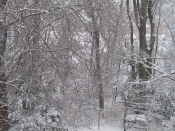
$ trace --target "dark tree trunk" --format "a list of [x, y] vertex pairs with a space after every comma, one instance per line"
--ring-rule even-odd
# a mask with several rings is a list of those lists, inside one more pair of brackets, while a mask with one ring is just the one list
[[146, 54], [147, 56], [146, 51], [147, 47], [146, 36], [146, 28], [147, 14], [148, 0], [142, 0], [141, 2], [140, 17], [139, 33], [140, 47], [140, 53], [141, 61], [143, 62], [139, 63], [139, 78], [144, 81], [145, 80], [147, 80], [147, 71], [144, 65], [145, 64], [144, 61], [145, 57], [147, 57]]
[[[94, 42], [95, 52], [96, 68], [95, 73], [95, 77], [97, 81], [97, 85], [99, 98], [99, 106], [100, 112], [103, 111], [104, 109], [104, 95], [103, 88], [102, 73], [101, 64], [100, 49], [100, 38], [99, 25], [98, 21], [100, 21], [100, 20], [99, 16], [96, 15], [99, 15], [95, 13], [97, 13], [97, 10], [92, 6], [94, 5], [91, 5], [91, 9], [90, 12], [91, 10], [90, 16], [92, 19], [93, 31], [92, 35], [93, 35]], [[102, 112], [102, 117], [104, 117], [104, 113]], [[100, 6], [99, 4], [98, 6]]]
[[99, 92], [99, 108], [102, 110], [104, 110], [104, 102], [103, 89], [102, 76], [101, 72], [100, 57], [100, 48], [99, 35], [99, 31], [95, 31], [94, 35], [96, 48], [96, 72], [98, 84]]
[[[33, 16], [33, 37], [34, 35], [33, 40], [33, 44], [32, 46], [33, 50], [36, 50], [32, 52], [32, 66], [33, 70], [32, 71], [33, 75], [32, 77], [33, 81], [32, 86], [34, 88], [32, 93], [36, 93], [40, 92], [40, 84], [39, 71], [40, 55], [39, 48], [40, 44], [39, 46], [40, 36], [40, 23], [41, 21], [40, 14]], [[35, 9], [36, 8], [38, 7], [36, 6], [40, 6], [40, 0], [34, 0]], [[38, 13], [37, 10], [36, 13]]]
[[[139, 47], [140, 53], [139, 72], [139, 79], [142, 81], [146, 81], [151, 78], [152, 72], [151, 66], [152, 60], [152, 58], [151, 58], [155, 41], [155, 25], [153, 21], [153, 15], [152, 11], [154, 3], [152, 0], [140, 0], [142, 1], [137, 0], [133, 0], [134, 7], [134, 11], [136, 22], [139, 32]], [[143, 112], [145, 111], [143, 110], [147, 110], [145, 104], [143, 103], [146, 103], [146, 94], [147, 96], [146, 89], [146, 85], [141, 83], [141, 84], [136, 86], [135, 85], [136, 89], [134, 89], [139, 91], [139, 100], [138, 102], [144, 106], [138, 111], [135, 113], [139, 114]], [[148, 17], [149, 19], [149, 20], [151, 28], [150, 34], [151, 34], [150, 38], [150, 42], [147, 42], [146, 38], [147, 28], [146, 26]]]
[[[31, 94], [36, 97], [37, 101], [39, 101], [39, 97], [37, 97], [39, 92], [41, 92], [41, 85], [40, 70], [40, 53], [39, 49], [40, 43], [40, 26], [41, 18], [40, 14], [37, 14], [38, 12], [38, 10], [36, 10], [32, 13], [36, 13], [37, 15], [33, 15], [31, 18], [33, 23], [32, 24], [32, 35], [31, 33], [32, 41], [30, 43], [30, 50], [32, 50], [30, 54], [30, 76], [30, 80], [29, 87], [27, 87], [27, 89], [26, 93]], [[29, 104], [27, 100], [25, 98], [23, 101], [23, 110], [24, 108], [25, 112], [30, 111], [28, 112], [33, 111], [36, 105], [36, 103], [35, 101], [31, 101], [33, 102]], [[40, 0], [33, 0], [34, 8], [38, 8], [40, 5]], [[29, 96], [30, 98], [30, 95]]]
[[[6, 79], [4, 63], [4, 55], [6, 47], [7, 37], [7, 30], [4, 24], [5, 22], [5, 16], [2, 21], [0, 23], [0, 128], [1, 128], [0, 130], [4, 131], [8, 131], [9, 130], [8, 117], [8, 105], [7, 94], [6, 83], [5, 85]], [[4, 8], [4, 7], [6, 4], [7, 0], [2, 0], [0, 4], [1, 12], [3, 12]]]
[[[151, 28], [150, 35], [150, 39], [149, 48], [147, 48], [147, 54], [149, 58], [147, 60], [147, 65], [150, 67], [151, 67], [152, 60], [151, 56], [152, 57], [153, 48], [155, 43], [156, 38], [155, 35], [155, 25], [153, 20], [154, 20], [153, 12], [152, 11], [154, 4], [155, 3], [151, 0], [149, 0], [148, 3], [148, 16], [150, 23]], [[147, 77], [149, 78], [153, 73], [151, 72], [153, 72], [151, 68], [148, 68], [147, 69]]]
[[133, 33], [134, 33], [132, 21], [130, 13], [130, 9], [129, 0], [126, 1], [127, 8], [127, 12], [129, 20], [130, 28], [131, 32], [130, 30], [130, 34], [131, 48], [130, 46], [131, 50], [131, 59], [130, 63], [131, 67], [131, 80], [136, 80], [136, 70], [134, 58], [134, 44]]

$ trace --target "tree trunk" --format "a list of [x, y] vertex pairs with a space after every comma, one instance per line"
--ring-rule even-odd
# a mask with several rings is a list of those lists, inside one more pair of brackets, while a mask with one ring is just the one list
[[[40, 85], [39, 70], [39, 66], [38, 68], [40, 61], [39, 45], [40, 47], [39, 43], [40, 39], [40, 23], [41, 21], [40, 14], [33, 16], [33, 43], [32, 48], [34, 51], [32, 53], [32, 76], [33, 74], [32, 79], [33, 79], [32, 88], [35, 88], [33, 89], [32, 89], [32, 93], [36, 93], [40, 91]], [[34, 0], [34, 4], [36, 8], [40, 5], [40, 0]], [[34, 13], [38, 13], [37, 11]]]
[[[29, 87], [27, 87], [27, 92], [29, 95], [29, 97], [31, 97], [35, 96], [37, 101], [39, 101], [39, 97], [37, 97], [39, 92], [41, 92], [41, 85], [40, 70], [40, 54], [39, 49], [40, 43], [40, 26], [41, 18], [40, 14], [37, 14], [38, 12], [38, 10], [37, 10], [32, 13], [37, 13], [31, 17], [32, 19], [32, 26], [33, 28], [32, 33], [30, 37], [32, 37], [32, 41], [29, 43], [31, 43], [30, 48], [31, 51], [30, 56], [30, 80]], [[36, 102], [32, 101], [29, 102], [33, 102], [29, 104], [28, 101], [28, 100], [24, 99], [23, 102], [23, 109], [26, 111], [33, 111], [33, 107], [34, 109], [36, 105]], [[34, 8], [39, 8], [40, 4], [40, 0], [33, 0]], [[32, 95], [34, 96], [30, 96], [30, 94]], [[27, 98], [30, 99], [32, 98]]]
[[99, 35], [99, 31], [95, 31], [94, 35], [96, 48], [96, 72], [98, 85], [99, 93], [99, 106], [100, 110], [104, 110], [104, 100], [103, 89], [102, 76], [101, 72], [100, 57], [100, 48]]
[[[147, 65], [150, 67], [151, 67], [152, 60], [151, 56], [152, 57], [153, 48], [155, 43], [156, 38], [155, 35], [155, 25], [153, 20], [154, 20], [152, 9], [153, 9], [154, 3], [152, 0], [149, 0], [148, 3], [148, 16], [150, 23], [151, 28], [150, 35], [150, 39], [149, 48], [147, 48], [147, 54], [149, 58], [147, 60]], [[152, 74], [152, 69], [150, 68], [147, 68], [147, 77], [149, 78], [153, 73]]]
[[[104, 110], [104, 94], [103, 89], [102, 74], [101, 64], [100, 51], [100, 36], [99, 27], [100, 19], [97, 12], [96, 8], [91, 5], [90, 16], [92, 18], [93, 32], [92, 34], [93, 36], [95, 48], [95, 56], [96, 64], [95, 77], [97, 80], [97, 86], [98, 90], [99, 106], [100, 112]], [[100, 114], [103, 116], [101, 117], [104, 117], [104, 113]], [[97, 5], [100, 6], [100, 5], [101, 4]]]
[[[6, 82], [5, 68], [4, 65], [4, 55], [6, 47], [7, 37], [7, 29], [4, 24], [5, 22], [5, 16], [2, 21], [1, 19], [0, 26], [0, 130], [4, 131], [8, 131], [9, 130], [8, 117], [8, 106], [7, 93], [6, 84], [3, 82]], [[3, 11], [4, 7], [6, 4], [7, 0], [2, 0], [0, 4], [1, 12]]]
[[144, 64], [144, 58], [148, 56], [145, 55], [147, 55], [146, 52], [147, 47], [146, 36], [146, 28], [147, 14], [147, 10], [148, 0], [142, 0], [141, 3], [140, 22], [139, 32], [140, 48], [140, 57], [141, 57], [140, 59], [142, 63], [139, 63], [139, 77], [142, 81], [147, 80], [147, 72], [145, 67], [144, 66], [145, 62]]
[[130, 63], [131, 67], [131, 80], [136, 80], [136, 70], [134, 58], [134, 44], [133, 33], [134, 33], [132, 21], [131, 17], [130, 12], [129, 0], [126, 1], [127, 8], [127, 12], [129, 20], [130, 28], [131, 32], [130, 30], [130, 34], [131, 48], [130, 46], [131, 50], [131, 59]]

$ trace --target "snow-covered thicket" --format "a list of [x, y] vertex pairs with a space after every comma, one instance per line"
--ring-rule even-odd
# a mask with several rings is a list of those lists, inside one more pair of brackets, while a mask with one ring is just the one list
[[133, 130], [167, 131], [174, 130], [175, 92], [175, 88], [174, 83], [175, 79], [174, 26], [174, 7], [175, 3], [171, 0], [162, 1], [154, 0], [75, 0], [0, 0], [0, 7], [0, 94], [0, 130], [9, 131], [24, 131], [57, 130], [64, 129], [82, 131], [96, 130], [105, 131], [122, 130], [126, 131]]

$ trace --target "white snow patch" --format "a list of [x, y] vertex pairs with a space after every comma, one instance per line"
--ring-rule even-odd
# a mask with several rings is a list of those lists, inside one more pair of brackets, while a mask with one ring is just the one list
[[90, 129], [84, 128], [78, 129], [77, 131], [123, 131], [123, 129], [119, 127], [109, 126], [111, 125], [104, 125], [106, 126], [102, 126], [101, 125], [100, 130], [98, 130], [98, 126], [95, 126]]
[[146, 122], [146, 119], [145, 115], [141, 115], [133, 114], [129, 114], [131, 115], [127, 115], [126, 120], [129, 121], [142, 121]]

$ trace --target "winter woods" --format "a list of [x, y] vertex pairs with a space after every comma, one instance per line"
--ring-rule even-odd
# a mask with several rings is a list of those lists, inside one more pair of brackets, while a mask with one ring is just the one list
[[126, 130], [165, 131], [174, 130], [174, 113], [175, 109], [174, 92], [175, 73], [174, 64], [175, 59], [174, 48], [174, 20], [175, 16], [174, 7], [175, 4], [173, 0], [70, 0], [0, 0], [0, 107], [0, 130], [6, 131], [55, 130], [65, 129], [74, 130], [82, 128], [90, 128], [96, 125], [100, 128], [105, 123], [111, 125], [120, 126], [121, 130], [128, 131]]

